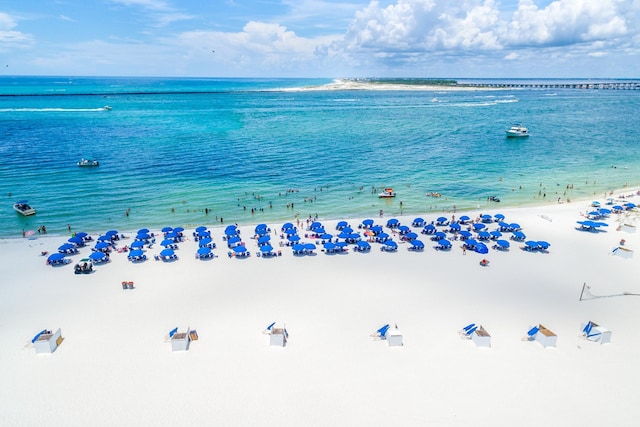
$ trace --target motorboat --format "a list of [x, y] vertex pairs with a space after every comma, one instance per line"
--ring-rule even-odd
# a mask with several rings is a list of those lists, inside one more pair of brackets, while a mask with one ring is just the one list
[[103, 110], [108, 111], [112, 110], [112, 107], [108, 105], [105, 105], [103, 108]]
[[508, 138], [515, 138], [526, 137], [530, 136], [528, 128], [525, 127], [519, 124], [518, 124], [511, 126], [506, 132]]
[[80, 167], [94, 167], [99, 166], [99, 162], [98, 160], [82, 158], [77, 164]]
[[391, 198], [396, 197], [396, 194], [392, 188], [385, 188], [382, 192], [378, 194], [378, 197], [381, 198]]
[[13, 205], [14, 210], [23, 215], [26, 216], [34, 215], [37, 212], [27, 203], [26, 199], [18, 202]]

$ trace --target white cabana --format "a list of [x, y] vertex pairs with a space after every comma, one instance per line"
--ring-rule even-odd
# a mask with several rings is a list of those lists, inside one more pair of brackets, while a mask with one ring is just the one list
[[471, 340], [475, 343], [477, 347], [481, 347], [490, 348], [491, 346], [491, 336], [482, 326], [478, 326], [471, 334]]
[[403, 346], [403, 338], [402, 334], [397, 327], [393, 328], [388, 328], [384, 336], [384, 337], [387, 341], [389, 347], [402, 346]]
[[538, 330], [535, 335], [535, 340], [539, 343], [544, 347], [555, 347], [557, 342], [557, 335], [553, 332], [544, 326], [540, 324], [538, 326]]
[[590, 321], [581, 325], [581, 335], [584, 339], [602, 344], [610, 343], [612, 334], [612, 331], [593, 322]]
[[633, 250], [620, 246], [619, 246], [612, 251], [613, 254], [621, 257], [627, 259], [629, 259], [633, 257]]
[[44, 330], [35, 336], [32, 341], [34, 345], [37, 354], [53, 353], [62, 342], [63, 338], [61, 335], [61, 330], [60, 328], [54, 333], [48, 330]]
[[172, 346], [172, 351], [188, 351], [191, 339], [191, 330], [187, 328], [187, 332], [178, 332], [175, 328], [170, 335], [170, 338]]

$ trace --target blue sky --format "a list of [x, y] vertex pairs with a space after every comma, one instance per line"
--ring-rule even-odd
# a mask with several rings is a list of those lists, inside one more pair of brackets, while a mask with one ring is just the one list
[[309, 77], [589, 77], [640, 78], [640, 0], [393, 0], [389, 1], [277, 0], [0, 0], [0, 62], [3, 75], [109, 75], [132, 76]]

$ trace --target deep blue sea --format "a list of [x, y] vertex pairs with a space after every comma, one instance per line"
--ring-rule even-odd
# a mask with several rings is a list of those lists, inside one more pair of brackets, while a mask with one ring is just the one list
[[[224, 223], [277, 223], [315, 215], [327, 219], [376, 216], [382, 208], [387, 215], [439, 212], [446, 210], [529, 205], [569, 198], [601, 197], [605, 191], [640, 184], [640, 91], [543, 88], [490, 90], [424, 90], [419, 86], [405, 87], [391, 81], [386, 90], [373, 90], [377, 85], [336, 85], [331, 79], [212, 79], [49, 77], [0, 77], [0, 198], [0, 237], [20, 237], [22, 230], [34, 230], [45, 224], [49, 233], [66, 234], [68, 225], [75, 231], [134, 230], [143, 227], [214, 225]], [[527, 125], [532, 136], [525, 139], [507, 139], [505, 129], [517, 122]], [[12, 209], [13, 203], [26, 198], [38, 213], [24, 218]], [[83, 156], [98, 159], [100, 167], [82, 169], [76, 165]], [[384, 187], [394, 187], [396, 199], [381, 199], [376, 196]], [[488, 196], [498, 196], [501, 204], [486, 201]], [[426, 196], [434, 191], [442, 197]]]

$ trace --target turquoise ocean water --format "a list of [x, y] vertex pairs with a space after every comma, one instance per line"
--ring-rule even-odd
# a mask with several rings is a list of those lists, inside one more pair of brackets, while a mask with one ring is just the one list
[[[36, 77], [0, 77], [0, 198], [0, 237], [20, 237], [22, 230], [34, 230], [45, 224], [49, 233], [66, 234], [68, 223], [74, 231], [134, 230], [143, 227], [213, 225], [223, 223], [276, 223], [314, 215], [327, 219], [376, 216], [381, 209], [388, 215], [441, 212], [456, 206], [458, 210], [553, 203], [559, 198], [601, 197], [606, 190], [640, 185], [640, 91], [548, 88], [459, 91], [410, 89], [372, 90], [371, 82], [364, 82], [365, 89], [350, 90], [327, 79], [203, 79]], [[531, 137], [520, 140], [506, 139], [504, 130], [517, 121], [529, 126]], [[12, 203], [26, 198], [38, 213], [24, 218], [12, 210]], [[83, 156], [100, 160], [98, 168], [80, 168], [75, 164]], [[393, 187], [398, 195], [395, 199], [378, 199], [377, 194], [383, 187]], [[500, 198], [500, 205], [486, 200], [492, 194]], [[426, 196], [435, 191], [442, 197]]]

